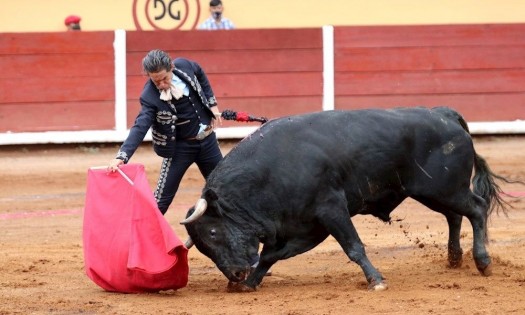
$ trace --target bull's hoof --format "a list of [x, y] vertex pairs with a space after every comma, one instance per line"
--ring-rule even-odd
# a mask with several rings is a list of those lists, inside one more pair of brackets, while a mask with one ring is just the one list
[[388, 287], [386, 283], [382, 281], [383, 282], [375, 283], [370, 283], [368, 286], [368, 290], [371, 291], [383, 291], [387, 289]]
[[477, 258], [474, 254], [474, 258], [476, 265], [476, 267], [480, 273], [484, 276], [488, 276], [492, 275], [492, 264], [491, 257], [487, 256]]
[[449, 264], [450, 268], [457, 269], [455, 268], [460, 268], [462, 265], [463, 261], [462, 259], [456, 260], [450, 259], [449, 257]]
[[455, 253], [451, 252], [448, 253], [448, 264], [450, 267], [451, 268], [460, 268], [463, 263], [463, 252], [460, 251]]
[[235, 282], [229, 281], [228, 284], [227, 288], [227, 292], [234, 293], [252, 292], [256, 291], [256, 288], [251, 288], [253, 287], [248, 286], [243, 282]]
[[491, 276], [492, 274], [492, 263], [487, 264], [489, 265], [481, 266], [477, 266], [478, 271], [484, 276]]

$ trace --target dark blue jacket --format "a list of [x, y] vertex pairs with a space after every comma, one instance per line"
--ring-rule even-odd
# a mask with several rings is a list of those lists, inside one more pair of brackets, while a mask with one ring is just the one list
[[[140, 97], [141, 110], [136, 119], [134, 124], [131, 128], [128, 136], [117, 153], [117, 157], [127, 162], [131, 157], [142, 142], [148, 130], [152, 129], [153, 148], [158, 155], [162, 157], [172, 157], [175, 151], [176, 137], [176, 119], [174, 119], [176, 113], [174, 105], [169, 101], [164, 101], [160, 99], [160, 93], [151, 80], [148, 80], [145, 85]], [[174, 68], [173, 73], [186, 83], [190, 91], [189, 99], [197, 109], [195, 110], [204, 114], [199, 116], [203, 124], [210, 124], [211, 120], [214, 116], [210, 108], [217, 105], [215, 96], [205, 73], [198, 63], [184, 58], [178, 58], [174, 60]]]

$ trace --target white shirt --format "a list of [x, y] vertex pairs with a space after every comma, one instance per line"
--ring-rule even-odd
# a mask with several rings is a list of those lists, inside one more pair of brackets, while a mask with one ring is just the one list
[[189, 88], [185, 82], [180, 79], [177, 75], [173, 74], [171, 82], [175, 86], [184, 93], [182, 94], [189, 97]]

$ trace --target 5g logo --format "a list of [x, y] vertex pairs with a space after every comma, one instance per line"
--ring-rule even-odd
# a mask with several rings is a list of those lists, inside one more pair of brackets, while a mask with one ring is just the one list
[[191, 30], [196, 28], [201, 12], [199, 0], [133, 0], [133, 18], [135, 26], [137, 30]]

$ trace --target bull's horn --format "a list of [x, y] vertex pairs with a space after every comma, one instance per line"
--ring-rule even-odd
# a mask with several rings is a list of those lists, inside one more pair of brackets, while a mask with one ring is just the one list
[[180, 224], [187, 224], [192, 222], [196, 220], [202, 216], [206, 210], [207, 208], [207, 203], [205, 199], [201, 198], [197, 201], [197, 202], [194, 208], [194, 211], [191, 216], [180, 222]]
[[192, 237], [188, 237], [186, 241], [185, 242], [185, 246], [188, 250], [189, 249], [194, 245], [194, 243], [191, 238]]

